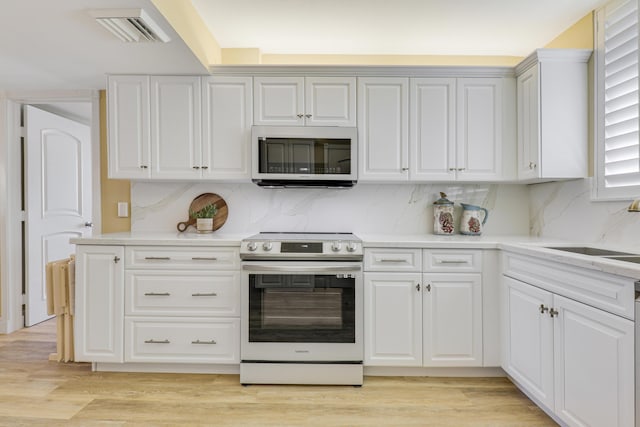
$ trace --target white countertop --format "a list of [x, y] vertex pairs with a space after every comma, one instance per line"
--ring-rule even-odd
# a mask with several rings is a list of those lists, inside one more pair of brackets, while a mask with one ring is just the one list
[[150, 245], [173, 246], [239, 246], [242, 239], [249, 236], [250, 233], [240, 235], [236, 234], [207, 233], [203, 234], [186, 231], [184, 232], [131, 232], [111, 233], [82, 238], [74, 238], [69, 241], [73, 244], [88, 245]]
[[[587, 246], [637, 254], [640, 254], [640, 247], [634, 248], [595, 244], [570, 242], [558, 240], [525, 236], [480, 236], [417, 234], [411, 235], [373, 234], [355, 233], [363, 242], [363, 247], [415, 248], [488, 249], [499, 249], [524, 255], [533, 256], [567, 264], [631, 278], [640, 279], [640, 264], [610, 259], [598, 256], [584, 255], [550, 249], [546, 246]], [[239, 246], [241, 240], [255, 233], [239, 234], [223, 234], [219, 233], [201, 234], [194, 232], [122, 232], [97, 235], [91, 237], [71, 239], [71, 243], [83, 245], [131, 245], [186, 246]]]

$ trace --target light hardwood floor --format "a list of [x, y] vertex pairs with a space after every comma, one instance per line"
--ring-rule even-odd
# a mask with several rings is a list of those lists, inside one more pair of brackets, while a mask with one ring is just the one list
[[506, 378], [464, 378], [366, 377], [364, 386], [360, 388], [342, 386], [241, 386], [237, 375], [144, 374], [91, 372], [89, 364], [49, 362], [47, 356], [55, 351], [55, 320], [8, 335], [0, 335], [0, 426], [127, 426], [131, 425], [168, 426], [200, 425], [205, 426], [529, 426], [552, 426], [556, 424], [520, 392]]

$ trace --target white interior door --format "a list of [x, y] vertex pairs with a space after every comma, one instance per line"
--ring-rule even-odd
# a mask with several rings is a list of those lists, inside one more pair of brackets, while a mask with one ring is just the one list
[[31, 106], [24, 106], [24, 121], [26, 130], [25, 153], [25, 205], [26, 215], [25, 244], [26, 298], [25, 326], [30, 326], [47, 319], [45, 271], [46, 262], [66, 258], [75, 251], [74, 245], [68, 243], [70, 238], [90, 235], [92, 218], [91, 205], [91, 143], [89, 126], [58, 116]]

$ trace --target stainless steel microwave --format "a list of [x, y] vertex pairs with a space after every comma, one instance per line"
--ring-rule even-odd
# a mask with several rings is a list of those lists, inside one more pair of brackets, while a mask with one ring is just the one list
[[254, 183], [264, 187], [338, 187], [343, 188], [352, 187], [357, 181], [357, 131], [355, 127], [253, 126], [252, 131], [252, 179]]

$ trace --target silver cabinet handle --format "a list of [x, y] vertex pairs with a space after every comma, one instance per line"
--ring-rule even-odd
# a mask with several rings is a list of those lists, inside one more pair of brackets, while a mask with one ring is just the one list
[[208, 341], [202, 341], [198, 339], [196, 340], [191, 342], [191, 344], [199, 344], [214, 345], [218, 343], [214, 340], [213, 339]]
[[192, 260], [199, 261], [215, 261], [218, 259], [215, 257], [192, 257]]
[[535, 169], [537, 165], [535, 164], [537, 163], [531, 162], [529, 164], [529, 169]]
[[454, 168], [451, 167], [447, 169], [450, 171], [455, 171], [458, 169]]
[[148, 292], [149, 293], [145, 293], [144, 296], [170, 296], [170, 293], [166, 292], [162, 293]]
[[313, 116], [310, 114], [305, 114], [306, 119], [307, 118], [311, 118]]
[[140, 168], [142, 169], [146, 169], [149, 167], [146, 165], [140, 165]]
[[120, 257], [116, 256], [114, 256], [114, 263], [118, 263], [120, 261]]
[[162, 340], [148, 339], [150, 340], [145, 340], [144, 343], [151, 344], [170, 344], [170, 342], [168, 339]]
[[439, 264], [460, 264], [467, 263], [467, 261], [465, 260], [437, 260], [436, 262]]
[[356, 272], [361, 270], [361, 266], [357, 265], [331, 266], [332, 265], [310, 266], [277, 266], [265, 264], [244, 264], [241, 269], [248, 271], [260, 271], [293, 272], [327, 273], [340, 272]]
[[193, 166], [193, 169], [197, 169], [196, 170], [200, 169], [200, 166]]
[[460, 171], [464, 171], [467, 169], [465, 168], [458, 168], [455, 170]]
[[376, 262], [385, 263], [398, 263], [407, 262], [406, 259], [396, 258], [381, 258], [376, 260], [378, 261]]
[[86, 221], [88, 222], [85, 222], [84, 226], [87, 227], [91, 228], [92, 226], [93, 228], [93, 223], [90, 221]]
[[540, 304], [539, 309], [540, 313], [543, 314], [544, 314], [544, 312], [549, 310], [549, 308], [545, 307], [544, 304]]
[[550, 317], [557, 317], [559, 313], [558, 311], [552, 308], [551, 309], [550, 307], [549, 312]]
[[191, 293], [192, 297], [216, 297], [217, 295], [217, 293], [213, 292], [209, 293]]
[[431, 290], [431, 285], [429, 284], [427, 284], [426, 287], [425, 287], [428, 292], [432, 291]]
[[420, 291], [421, 286], [419, 285], [421, 284], [417, 284], [416, 286], [416, 290], [419, 291]]
[[202, 166], [201, 169], [205, 169], [204, 170], [208, 169], [208, 166]]
[[172, 258], [168, 257], [159, 257], [149, 256], [144, 258], [146, 259], [144, 260], [169, 260]]
[[403, 171], [407, 171], [410, 169], [408, 167], [404, 167], [400, 169]]
[[300, 118], [301, 118], [305, 116], [302, 114], [297, 114], [297, 117]]

